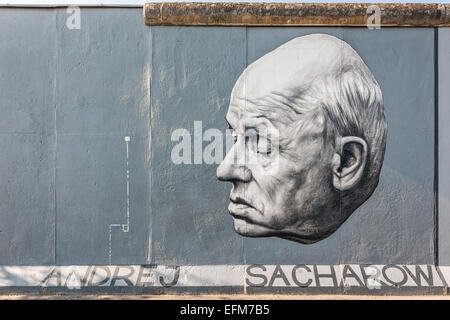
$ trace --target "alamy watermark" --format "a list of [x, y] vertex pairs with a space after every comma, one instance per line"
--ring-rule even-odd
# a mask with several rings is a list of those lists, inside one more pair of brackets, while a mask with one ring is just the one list
[[66, 20], [66, 27], [70, 30], [80, 30], [81, 28], [81, 11], [80, 7], [76, 6], [70, 6], [66, 9], [66, 14], [67, 12], [68, 16]]
[[381, 10], [379, 6], [375, 5], [370, 5], [367, 9], [366, 13], [370, 15], [367, 20], [366, 24], [368, 29], [372, 30], [375, 29], [381, 29]]
[[171, 160], [174, 165], [185, 164], [205, 164], [209, 165], [214, 164], [221, 164], [241, 166], [264, 165], [265, 172], [272, 174], [278, 170], [279, 154], [279, 131], [273, 128], [269, 128], [265, 126], [250, 127], [238, 133], [231, 129], [227, 129], [223, 131], [216, 128], [209, 128], [203, 131], [203, 125], [202, 121], [194, 121], [193, 126], [193, 133], [185, 128], [176, 128], [171, 134], [171, 141], [174, 143], [171, 150]]

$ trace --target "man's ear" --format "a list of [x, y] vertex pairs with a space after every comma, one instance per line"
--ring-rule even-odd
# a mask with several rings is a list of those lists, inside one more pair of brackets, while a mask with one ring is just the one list
[[358, 184], [363, 175], [367, 158], [367, 143], [361, 138], [353, 136], [347, 136], [341, 138], [338, 145], [339, 151], [334, 154], [332, 165], [333, 167], [333, 184], [335, 188], [341, 191], [349, 190]]

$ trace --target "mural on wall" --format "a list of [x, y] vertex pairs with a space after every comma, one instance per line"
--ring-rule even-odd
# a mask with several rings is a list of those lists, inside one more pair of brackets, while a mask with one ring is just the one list
[[[381, 31], [363, 27], [263, 26], [144, 26], [141, 8], [85, 8], [81, 30], [66, 29], [67, 9], [29, 10], [15, 8], [3, 12], [0, 22], [7, 36], [0, 37], [8, 50], [0, 52], [3, 61], [0, 129], [1, 133], [0, 180], [5, 181], [0, 190], [0, 289], [7, 293], [23, 291], [30, 292], [65, 292], [77, 288], [94, 294], [94, 287], [103, 287], [102, 292], [157, 293], [306, 293], [311, 290], [324, 293], [354, 293], [383, 294], [402, 288], [419, 293], [443, 292], [450, 282], [448, 239], [445, 166], [445, 123], [449, 120], [444, 92], [448, 82], [441, 79], [447, 69], [445, 43], [449, 38], [445, 28], [387, 28]], [[226, 130], [225, 116], [232, 129]]]
[[377, 186], [385, 152], [387, 128], [381, 89], [372, 73], [355, 50], [347, 43], [333, 36], [322, 34], [313, 34], [293, 39], [265, 55], [247, 67], [240, 76], [233, 89], [226, 118], [232, 132], [235, 143], [217, 169], [217, 179], [232, 183], [228, 210], [233, 218], [235, 232], [241, 235], [251, 237], [268, 237], [273, 236], [308, 244], [324, 239], [336, 231], [349, 216], [371, 196]]

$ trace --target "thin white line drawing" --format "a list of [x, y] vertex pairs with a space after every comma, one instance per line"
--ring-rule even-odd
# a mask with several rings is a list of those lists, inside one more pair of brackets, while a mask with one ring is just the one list
[[126, 209], [126, 224], [110, 224], [109, 227], [109, 264], [112, 265], [112, 227], [121, 227], [122, 232], [128, 233], [130, 229], [130, 186], [129, 179], [130, 181], [129, 166], [129, 144], [131, 140], [130, 136], [124, 136], [124, 140], [126, 144]]

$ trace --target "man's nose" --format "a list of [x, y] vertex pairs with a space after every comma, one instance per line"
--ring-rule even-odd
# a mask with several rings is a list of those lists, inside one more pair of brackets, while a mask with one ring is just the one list
[[236, 161], [235, 154], [235, 150], [233, 146], [229, 153], [225, 157], [225, 158], [222, 162], [217, 169], [217, 176], [220, 181], [231, 181], [238, 180], [243, 182], [247, 182], [252, 179], [252, 175], [251, 170], [247, 168], [245, 164]]
[[231, 181], [238, 180], [243, 182], [247, 182], [251, 180], [252, 178], [252, 174], [250, 170], [246, 167], [243, 165], [227, 164], [222, 162], [217, 169], [217, 176], [220, 181]]

